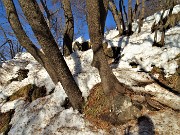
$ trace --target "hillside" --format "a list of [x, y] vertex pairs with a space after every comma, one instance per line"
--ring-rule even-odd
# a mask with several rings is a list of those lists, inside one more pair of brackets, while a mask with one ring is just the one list
[[[161, 13], [157, 13], [144, 19], [144, 24], [140, 33], [137, 33], [137, 23], [133, 22], [133, 28], [134, 34], [129, 37], [125, 36], [119, 37], [117, 30], [112, 30], [105, 33], [105, 38], [104, 42], [108, 42], [108, 48], [116, 46], [121, 47], [121, 53], [119, 62], [110, 64], [114, 73], [120, 82], [124, 83], [136, 93], [147, 93], [153, 96], [147, 101], [151, 109], [142, 111], [141, 117], [136, 120], [138, 121], [130, 121], [127, 123], [113, 127], [109, 132], [109, 134], [130, 134], [134, 135], [146, 133], [149, 134], [171, 134], [176, 135], [180, 134], [180, 121], [178, 120], [180, 117], [180, 100], [179, 96], [180, 90], [180, 68], [180, 24], [166, 31], [165, 35], [165, 46], [161, 47], [152, 46], [154, 39], [154, 33], [151, 33], [151, 27], [155, 21], [158, 22]], [[0, 134], [5, 128], [8, 135], [49, 135], [53, 134], [57, 135], [61, 134], [68, 135], [66, 134], [93, 135], [101, 135], [108, 134], [106, 130], [96, 128], [91, 123], [75, 110], [66, 106], [67, 97], [60, 83], [55, 86], [45, 70], [29, 53], [25, 52], [17, 55], [14, 59], [4, 62], [0, 68]], [[71, 56], [65, 58], [66, 61], [85, 99], [87, 99], [93, 87], [101, 81], [97, 69], [91, 66], [91, 64], [93, 57], [93, 53], [91, 49], [83, 52], [79, 51], [74, 52]], [[180, 12], [180, 5], [176, 5], [173, 10], [173, 14]], [[142, 95], [136, 96], [136, 94], [133, 98], [139, 100], [144, 100]], [[158, 40], [160, 40], [161, 33], [158, 33]], [[6, 128], [5, 124], [10, 125]]]

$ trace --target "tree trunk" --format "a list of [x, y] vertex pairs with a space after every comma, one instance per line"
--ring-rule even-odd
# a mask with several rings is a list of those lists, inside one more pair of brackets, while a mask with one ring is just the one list
[[131, 35], [132, 33], [132, 0], [128, 0], [128, 35]]
[[107, 14], [108, 2], [107, 0], [86, 0], [87, 10], [88, 23], [90, 38], [91, 44], [93, 45], [92, 47], [94, 55], [94, 57], [92, 65], [98, 68], [101, 79], [102, 84], [104, 92], [107, 94], [109, 94], [114, 91], [124, 92], [124, 90], [119, 82], [112, 72], [108, 64], [102, 47], [102, 43], [103, 39], [105, 22]]
[[49, 10], [46, 4], [46, 0], [44, 3], [44, 0], [40, 0], [41, 3], [46, 13], [47, 17], [47, 23], [49, 28], [51, 28], [51, 15]]
[[74, 21], [72, 12], [71, 8], [71, 4], [69, 0], [62, 0], [63, 7], [64, 13], [66, 24], [64, 33], [63, 42], [63, 50], [64, 56], [69, 56], [72, 52], [72, 45], [74, 33]]
[[139, 14], [140, 10], [139, 12], [140, 4], [139, 0], [136, 0], [135, 8], [134, 11], [134, 15], [133, 15], [135, 20], [137, 20], [139, 18]]
[[119, 13], [116, 7], [114, 0], [109, 0], [109, 8], [112, 13], [117, 27], [119, 32], [119, 35], [122, 35], [123, 33], [123, 28], [122, 30], [121, 25], [122, 21], [121, 23], [122, 19], [121, 20], [122, 17], [120, 13]]
[[123, 0], [120, 0], [119, 3], [119, 8], [121, 16], [122, 27], [123, 29], [123, 33], [124, 35], [126, 30], [125, 23], [123, 15]]
[[[37, 2], [33, 0], [23, 1], [25, 0], [19, 0], [19, 2], [24, 13], [28, 21], [31, 26], [33, 31], [39, 42], [41, 46], [45, 56], [48, 60], [48, 63], [52, 69], [57, 78], [57, 81], [60, 81], [74, 109], [79, 109], [77, 110], [81, 111], [84, 103], [82, 96], [82, 94], [73, 78], [73, 77], [57, 45], [47, 25], [42, 13], [41, 12]], [[19, 25], [12, 21], [16, 16], [17, 18], [17, 12], [15, 12], [15, 8], [14, 5], [11, 0], [3, 0], [4, 4], [6, 8], [7, 14], [10, 22], [12, 22], [11, 25], [14, 26], [13, 29], [16, 33], [18, 36], [19, 29]], [[32, 45], [31, 47], [30, 45], [29, 50], [35, 51], [35, 59], [39, 58], [36, 56], [37, 48], [35, 50]], [[22, 41], [27, 49], [26, 41]], [[22, 35], [21, 34], [22, 37], [27, 38], [26, 36]], [[46, 63], [46, 60], [41, 62]], [[31, 40], [26, 40], [29, 41]]]
[[143, 26], [143, 22], [145, 13], [145, 0], [142, 0], [142, 8], [139, 21], [139, 28], [138, 33], [141, 32], [141, 27]]
[[8, 19], [13, 30], [16, 36], [20, 43], [34, 58], [46, 69], [54, 83], [56, 84], [58, 81], [57, 77], [49, 63], [47, 58], [45, 56], [31, 41], [24, 31], [17, 14], [14, 4], [11, 0], [4, 0], [3, 2], [6, 9], [7, 14], [8, 18]]

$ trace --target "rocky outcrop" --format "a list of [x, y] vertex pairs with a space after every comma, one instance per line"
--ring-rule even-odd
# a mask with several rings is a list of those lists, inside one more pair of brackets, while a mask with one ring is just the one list
[[19, 90], [9, 97], [9, 101], [12, 101], [17, 99], [22, 98], [25, 100], [29, 101], [30, 102], [36, 100], [38, 98], [46, 96], [46, 90], [45, 86], [39, 87], [36, 86], [32, 84], [29, 84], [25, 86], [19, 89]]
[[150, 74], [152, 74], [152, 75], [157, 77], [155, 78], [154, 78], [157, 83], [158, 81], [160, 85], [167, 88], [173, 90], [171, 91], [175, 91], [179, 93], [180, 93], [180, 71], [179, 73], [180, 69], [180, 64], [179, 62], [179, 67], [174, 74], [168, 77], [165, 77], [165, 73], [162, 71], [164, 70], [157, 67], [153, 67], [153, 69], [152, 69]]
[[83, 51], [88, 51], [86, 50], [91, 49], [91, 46], [89, 41], [87, 41], [80, 43], [77, 41], [73, 44], [73, 50], [76, 51], [76, 50]]

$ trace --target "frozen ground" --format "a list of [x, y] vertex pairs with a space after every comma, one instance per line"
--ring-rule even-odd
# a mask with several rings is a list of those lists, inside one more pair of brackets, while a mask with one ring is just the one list
[[[105, 134], [105, 131], [97, 129], [97, 130], [91, 128], [91, 124], [84, 120], [83, 115], [80, 115], [76, 110], [63, 108], [61, 105], [67, 96], [64, 91], [60, 83], [55, 86], [52, 82], [47, 73], [34, 59], [29, 53], [23, 53], [17, 55], [15, 58], [4, 63], [0, 69], [0, 112], [6, 112], [11, 109], [15, 109], [15, 113], [11, 121], [12, 126], [8, 134], [11, 135], [47, 135], [54, 134], [58, 135], [61, 134], [68, 135], [66, 134], [89, 135], [101, 135]], [[163, 68], [167, 76], [174, 74], [178, 66], [176, 60], [174, 59], [180, 52], [180, 26], [178, 25], [170, 29], [166, 33], [165, 46], [161, 48], [155, 47], [151, 47], [154, 39], [154, 33], [151, 33], [151, 27], [154, 21], [158, 21], [159, 14], [156, 13], [152, 16], [148, 17], [144, 22], [141, 33], [137, 33], [137, 24], [133, 23], [133, 29], [135, 32], [132, 36], [128, 37], [127, 36], [114, 38], [118, 33], [116, 30], [112, 30], [106, 33], [105, 34], [105, 41], [107, 41], [109, 46], [121, 46], [122, 50], [121, 53], [122, 57], [119, 63], [113, 71], [119, 80], [129, 86], [134, 90], [139, 91], [147, 91], [154, 95], [162, 104], [164, 100], [169, 100], [171, 108], [179, 110], [180, 98], [178, 96], [168, 92], [163, 88], [154, 83], [151, 84], [144, 87], [139, 87], [135, 84], [138, 82], [145, 82], [152, 81], [150, 76], [143, 72], [137, 72], [143, 68], [146, 71], [151, 71], [153, 64], [157, 67]], [[101, 81], [98, 72], [98, 70], [91, 66], [91, 64], [93, 57], [93, 53], [91, 49], [85, 52], [75, 52], [70, 56], [65, 59], [84, 97], [87, 98], [90, 90], [93, 86]], [[7, 97], [11, 95], [19, 89], [28, 84], [36, 84], [37, 86], [41, 86], [45, 85], [47, 89], [47, 94], [53, 89], [55, 89], [53, 94], [36, 100], [31, 103], [28, 103], [21, 99], [9, 102], [6, 102]], [[161, 114], [156, 115], [150, 114], [155, 125], [164, 125], [170, 122], [172, 126], [166, 128], [169, 130], [177, 130], [176, 134], [180, 134], [179, 128], [180, 124], [174, 120], [180, 115], [175, 115], [170, 119], [165, 119], [164, 122], [158, 123], [157, 117], [162, 118]], [[8, 84], [7, 82], [11, 79], [17, 76], [16, 72], [21, 68], [29, 69], [28, 77], [21, 81], [14, 81]], [[130, 65], [131, 62], [135, 62], [139, 64], [137, 68], [132, 68]], [[180, 4], [174, 8], [174, 13], [179, 12], [180, 8]], [[171, 111], [166, 111], [165, 114], [173, 115]], [[77, 39], [83, 41], [83, 38]], [[135, 128], [133, 132], [137, 132]], [[160, 32], [157, 36], [160, 37]]]

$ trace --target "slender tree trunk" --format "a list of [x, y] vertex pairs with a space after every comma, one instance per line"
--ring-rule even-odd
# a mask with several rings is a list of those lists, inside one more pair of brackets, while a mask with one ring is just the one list
[[64, 56], [69, 56], [72, 52], [72, 45], [74, 33], [74, 21], [72, 12], [71, 8], [71, 4], [69, 0], [62, 0], [63, 7], [65, 18], [66, 24], [64, 33], [63, 44], [63, 50]]
[[88, 23], [90, 38], [91, 44], [93, 45], [92, 47], [94, 55], [94, 57], [92, 65], [98, 68], [101, 79], [102, 84], [104, 92], [107, 94], [112, 93], [110, 92], [117, 91], [124, 92], [119, 82], [112, 72], [107, 62], [105, 55], [103, 51], [102, 44], [104, 34], [104, 30], [105, 22], [107, 14], [108, 2], [107, 0], [86, 0], [87, 10]]
[[123, 13], [123, 0], [120, 0], [119, 3], [119, 8], [121, 16], [122, 27], [123, 29], [123, 34], [125, 34], [125, 30], [126, 30], [124, 18]]
[[145, 13], [145, 0], [142, 0], [142, 8], [139, 21], [139, 28], [138, 33], [141, 32], [141, 27], [143, 26], [143, 22]]
[[[41, 12], [37, 2], [33, 0], [29, 0], [23, 1], [25, 0], [19, 0], [19, 2], [24, 13], [28, 21], [31, 26], [34, 33], [38, 40], [47, 59], [49, 64], [57, 78], [58, 81], [60, 81], [74, 109], [79, 109], [77, 110], [81, 111], [84, 103], [82, 96], [82, 94], [73, 78], [73, 77], [58, 47], [53, 37]], [[15, 12], [15, 8], [13, 3], [12, 0], [3, 0], [4, 4], [6, 8], [7, 14], [10, 22], [14, 22], [12, 21], [12, 20], [17, 17], [17, 12]], [[12, 25], [17, 26], [13, 28], [14, 29], [18, 29], [16, 32], [20, 31], [19, 30], [16, 23], [15, 21], [14, 24], [11, 23], [11, 27]], [[36, 53], [38, 48], [34, 49], [33, 47], [29, 47], [29, 50], [33, 49]], [[26, 43], [26, 41], [20, 41], [22, 42]], [[26, 38], [26, 37], [27, 36], [23, 37]], [[13, 6], [13, 11], [12, 9]]]
[[125, 16], [126, 22], [128, 22], [128, 18], [125, 5], [124, 4], [124, 0], [120, 0], [122, 5], [124, 14]]
[[140, 18], [138, 17], [139, 15], [140, 9], [139, 11], [140, 5], [140, 4], [139, 0], [136, 0], [136, 2], [134, 12], [134, 19], [138, 20], [136, 19]]
[[131, 35], [132, 33], [132, 0], [128, 0], [128, 35]]
[[46, 13], [47, 17], [47, 23], [49, 28], [51, 28], [51, 15], [48, 8], [46, 4], [46, 0], [44, 3], [44, 0], [40, 0], [41, 3]]
[[113, 15], [114, 19], [116, 23], [117, 29], [118, 27], [119, 35], [122, 35], [123, 33], [123, 28], [122, 30], [121, 25], [122, 21], [121, 23], [122, 19], [121, 20], [122, 17], [120, 13], [119, 13], [116, 7], [114, 0], [109, 0], [109, 8]]

